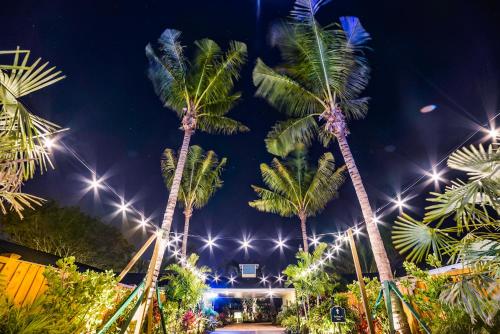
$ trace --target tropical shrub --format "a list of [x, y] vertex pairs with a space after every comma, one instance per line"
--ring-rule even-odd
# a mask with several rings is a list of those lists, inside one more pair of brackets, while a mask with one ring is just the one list
[[[355, 318], [359, 319], [357, 324], [358, 328], [361, 332], [367, 332], [368, 324], [362, 308], [362, 301], [360, 288], [358, 281], [353, 281], [353, 283], [347, 286], [348, 290], [356, 299], [356, 305], [349, 305], [350, 310], [355, 314]], [[364, 277], [365, 287], [369, 306], [372, 307], [376, 304], [377, 298], [381, 289], [381, 284], [377, 277], [372, 278]], [[375, 319], [374, 323], [376, 328], [384, 333], [389, 331], [389, 321], [386, 309], [382, 300], [381, 304], [373, 311], [375, 311], [372, 315]]]
[[178, 332], [191, 330], [195, 327], [196, 331], [201, 330], [206, 322], [201, 311], [200, 303], [203, 297], [203, 294], [208, 288], [204, 280], [200, 275], [209, 271], [205, 266], [194, 270], [199, 257], [195, 254], [192, 254], [182, 265], [175, 263], [166, 267], [166, 273], [160, 280], [167, 283], [164, 292], [166, 301], [163, 306], [163, 310], [165, 321], [167, 325], [167, 331], [172, 332]]
[[444, 304], [462, 309], [470, 316], [473, 324], [479, 319], [492, 326], [500, 308], [498, 283], [500, 279], [500, 238], [498, 233], [500, 206], [500, 151], [498, 145], [492, 144], [486, 148], [482, 145], [459, 149], [448, 158], [448, 167], [458, 172], [466, 173], [467, 181], [456, 179], [442, 192], [431, 193], [432, 197], [427, 200], [433, 204], [427, 207], [422, 222], [404, 213], [398, 218], [393, 229], [393, 239], [395, 247], [402, 253], [406, 253], [408, 260], [418, 262], [426, 258], [428, 254], [434, 254], [438, 260], [445, 258], [451, 263], [461, 262], [467, 271], [451, 283], [441, 292], [439, 297]]
[[0, 300], [0, 333], [51, 334], [93, 333], [102, 322], [104, 314], [114, 308], [120, 294], [116, 287], [117, 282], [112, 272], [99, 273], [91, 271], [79, 273], [72, 257], [58, 260], [57, 267], [48, 267], [44, 274], [46, 278], [48, 287], [44, 294], [31, 305], [19, 307], [14, 305], [3, 296]]
[[[453, 334], [468, 333], [496, 333], [500, 332], [500, 316], [497, 315], [492, 321], [490, 326], [480, 319], [473, 321], [468, 313], [460, 306], [448, 303], [440, 297], [442, 294], [447, 292], [450, 286], [454, 284], [451, 276], [446, 274], [432, 275], [421, 269], [415, 264], [411, 262], [405, 262], [404, 267], [409, 276], [400, 281], [403, 287], [407, 288], [410, 292], [405, 297], [408, 301], [414, 305], [422, 317], [433, 333]], [[427, 264], [432, 267], [440, 267], [441, 263], [435, 255], [429, 255], [427, 258]]]

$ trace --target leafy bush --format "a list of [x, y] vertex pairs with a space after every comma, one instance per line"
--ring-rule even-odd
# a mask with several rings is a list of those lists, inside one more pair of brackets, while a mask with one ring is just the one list
[[[452, 278], [448, 275], [444, 274], [438, 275], [430, 275], [428, 272], [418, 268], [416, 264], [409, 262], [405, 262], [404, 267], [410, 277], [401, 281], [402, 285], [413, 291], [405, 297], [415, 306], [428, 325], [433, 333], [453, 334], [472, 333], [496, 333], [500, 332], [500, 317], [498, 313], [492, 321], [490, 326], [480, 319], [473, 321], [469, 313], [459, 306], [447, 303], [441, 296], [448, 291], [449, 287], [454, 285]], [[440, 267], [441, 263], [436, 256], [431, 254], [427, 258], [427, 263], [433, 267]]]
[[99, 273], [91, 271], [79, 273], [72, 257], [58, 260], [57, 268], [48, 267], [44, 274], [46, 278], [48, 287], [44, 294], [31, 305], [20, 307], [15, 306], [5, 298], [0, 299], [0, 333], [49, 334], [61, 334], [92, 333], [101, 324], [104, 313], [110, 310], [115, 306], [119, 293], [116, 287], [117, 282], [112, 272]]

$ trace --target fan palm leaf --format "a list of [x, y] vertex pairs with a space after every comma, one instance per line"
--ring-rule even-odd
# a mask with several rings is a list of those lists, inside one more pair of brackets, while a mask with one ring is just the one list
[[51, 137], [60, 130], [59, 126], [31, 113], [21, 101], [22, 97], [56, 83], [64, 78], [60, 71], [56, 71], [54, 67], [50, 67], [48, 62], [42, 63], [40, 57], [29, 65], [30, 51], [18, 49], [11, 51], [0, 51], [0, 55], [13, 56], [12, 65], [0, 65], [0, 184], [0, 209], [4, 213], [9, 209], [14, 209], [20, 216], [23, 209], [41, 203], [41, 199], [35, 196], [24, 194], [19, 191], [23, 182], [33, 177], [37, 168], [43, 173], [49, 166], [53, 167], [50, 158], [50, 153], [45, 141]]

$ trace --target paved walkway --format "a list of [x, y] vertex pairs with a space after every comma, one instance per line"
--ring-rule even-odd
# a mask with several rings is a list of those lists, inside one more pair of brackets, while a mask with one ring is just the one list
[[247, 334], [256, 334], [260, 333], [271, 334], [284, 334], [284, 329], [280, 327], [274, 326], [270, 323], [242, 323], [240, 324], [233, 324], [225, 326], [226, 327], [216, 329], [215, 334], [220, 332], [222, 334], [240, 334], [238, 333]]

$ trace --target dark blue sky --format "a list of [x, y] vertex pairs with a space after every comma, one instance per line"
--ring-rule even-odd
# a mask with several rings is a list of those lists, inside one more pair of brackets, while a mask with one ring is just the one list
[[[230, 38], [248, 43], [249, 60], [238, 87], [243, 93], [243, 99], [232, 115], [249, 126], [252, 132], [231, 137], [196, 134], [192, 142], [229, 158], [229, 164], [224, 176], [225, 184], [205, 209], [195, 212], [192, 222], [192, 234], [207, 234], [241, 238], [243, 232], [258, 238], [276, 238], [280, 230], [283, 237], [299, 238], [298, 221], [257, 212], [247, 206], [247, 202], [255, 198], [249, 184], [261, 184], [258, 165], [271, 159], [262, 142], [269, 128], [283, 116], [252, 95], [251, 71], [257, 56], [272, 64], [278, 60], [277, 53], [265, 42], [269, 24], [276, 19], [286, 16], [292, 4], [292, 0], [261, 0], [261, 18], [256, 17], [256, 0], [126, 1], [51, 1], [12, 1], [2, 5], [2, 31], [0, 50], [13, 49], [18, 45], [49, 61], [68, 75], [65, 80], [30, 97], [26, 101], [33, 111], [65, 127], [72, 128], [63, 138], [102, 174], [110, 175], [108, 182], [148, 214], [157, 214], [157, 223], [168, 197], [159, 170], [159, 158], [164, 147], [177, 148], [182, 138], [174, 112], [163, 109], [146, 76], [145, 45], [158, 37], [165, 28], [175, 28], [182, 31], [185, 44], [190, 45], [196, 39], [209, 37], [224, 45]], [[363, 1], [336, 0], [321, 11], [319, 21], [328, 23], [343, 15], [358, 15], [373, 39], [368, 57], [373, 70], [371, 82], [366, 94], [372, 98], [368, 118], [352, 123], [349, 140], [374, 206], [379, 206], [457, 144], [497, 110], [500, 45], [498, 41], [500, 22], [500, 7], [493, 1]], [[109, 203], [116, 198], [104, 195], [97, 204], [90, 194], [82, 197], [83, 183], [77, 178], [90, 175], [70, 155], [56, 152], [56, 169], [28, 183], [25, 190], [47, 198], [53, 198], [66, 205], [79, 205], [87, 212], [108, 219], [113, 209]], [[350, 182], [346, 182], [339, 198], [317, 217], [310, 219], [310, 230], [319, 233], [341, 230], [360, 218], [360, 211]], [[286, 265], [293, 253], [281, 258], [271, 251], [272, 243], [260, 241], [247, 260], [262, 263], [275, 272]], [[243, 261], [243, 254], [233, 241], [220, 241], [223, 250], [215, 250], [211, 263], [221, 265], [232, 259]], [[131, 240], [138, 243], [143, 236], [141, 230], [131, 233], [127, 223], [115, 218], [109, 222], [123, 226]], [[430, 114], [419, 114], [419, 109], [429, 103], [439, 107]], [[312, 151], [314, 159], [325, 150], [317, 145]], [[295, 250], [301, 241], [295, 239], [288, 242]], [[177, 215], [174, 225], [180, 228], [183, 220]], [[205, 250], [201, 258], [206, 264], [210, 258]], [[412, 204], [419, 206], [424, 197], [416, 198]], [[327, 148], [339, 156], [337, 145]], [[390, 223], [395, 216], [389, 215], [383, 219]], [[416, 189], [416, 194], [433, 188]]]

